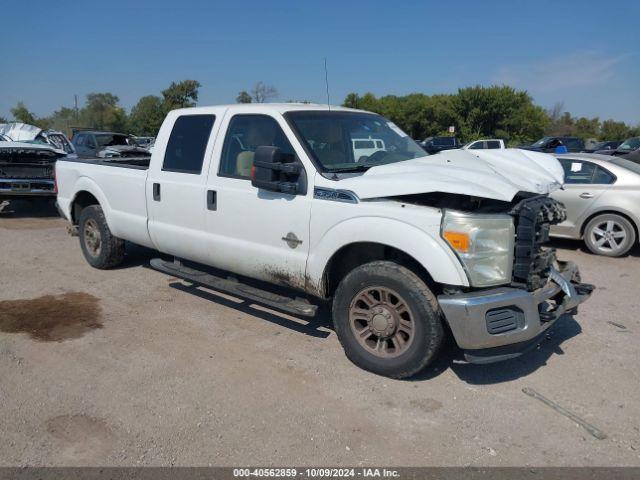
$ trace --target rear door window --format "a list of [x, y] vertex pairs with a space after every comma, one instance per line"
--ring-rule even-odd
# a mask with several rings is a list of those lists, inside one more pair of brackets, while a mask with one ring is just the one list
[[491, 140], [486, 142], [488, 150], [489, 149], [500, 149], [500, 143], [499, 141]]
[[215, 120], [215, 115], [185, 115], [178, 117], [174, 125], [166, 148], [162, 170], [181, 173], [196, 174], [201, 173], [205, 152]]
[[565, 172], [565, 184], [610, 184], [615, 181], [615, 177], [605, 169], [593, 163], [585, 161], [570, 159], [560, 159], [560, 162]]

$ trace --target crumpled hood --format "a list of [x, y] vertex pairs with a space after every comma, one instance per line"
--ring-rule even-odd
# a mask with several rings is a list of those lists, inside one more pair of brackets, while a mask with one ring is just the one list
[[472, 153], [464, 150], [449, 150], [430, 156], [371, 168], [361, 175], [343, 179], [332, 185], [336, 188], [353, 191], [360, 199], [367, 199], [436, 192], [459, 194], [506, 201], [511, 201], [518, 192], [523, 191], [541, 194], [550, 193], [560, 187], [564, 181], [564, 171], [557, 159], [553, 155], [516, 149], [503, 149], [499, 150], [479, 150]]
[[34, 140], [43, 131], [39, 127], [19, 122], [12, 122], [10, 123], [0, 124], [0, 133], [5, 135], [15, 142]]
[[26, 141], [20, 142], [12, 141], [10, 142], [0, 142], [0, 150], [4, 152], [12, 152], [31, 151], [33, 152], [38, 151], [42, 151], [53, 152], [59, 157], [63, 156], [67, 156], [67, 153], [63, 150], [58, 149], [51, 145], [35, 142], [30, 142]]

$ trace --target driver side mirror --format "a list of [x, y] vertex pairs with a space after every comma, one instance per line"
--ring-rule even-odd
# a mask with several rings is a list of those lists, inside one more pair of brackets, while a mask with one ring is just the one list
[[260, 146], [255, 150], [253, 165], [251, 169], [251, 180], [252, 186], [265, 190], [290, 194], [295, 195], [305, 195], [307, 192], [307, 184], [306, 173], [300, 161], [293, 155], [284, 155], [278, 147], [268, 146]]

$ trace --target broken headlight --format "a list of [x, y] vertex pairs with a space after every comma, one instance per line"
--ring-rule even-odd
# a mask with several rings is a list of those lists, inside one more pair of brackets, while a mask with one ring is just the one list
[[445, 211], [441, 227], [441, 235], [458, 256], [467, 274], [471, 285], [477, 287], [484, 287], [508, 283], [511, 281], [515, 232], [512, 216], [497, 214], [470, 214], [454, 211]]

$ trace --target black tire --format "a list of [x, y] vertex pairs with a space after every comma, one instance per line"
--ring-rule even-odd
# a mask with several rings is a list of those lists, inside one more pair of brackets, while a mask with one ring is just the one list
[[[341, 281], [334, 295], [332, 312], [335, 330], [347, 357], [356, 365], [364, 369], [383, 376], [400, 379], [409, 377], [421, 371], [435, 359], [443, 342], [444, 329], [436, 298], [424, 282], [410, 270], [391, 261], [375, 261], [355, 268]], [[357, 315], [353, 311], [363, 312], [357, 303], [363, 295], [373, 294], [374, 298], [377, 291], [385, 291], [406, 304], [412, 319], [412, 336], [405, 351], [399, 348], [396, 355], [384, 358], [371, 352], [378, 346], [372, 347], [375, 341], [385, 342], [385, 350], [394, 344], [391, 332], [395, 328], [390, 320], [389, 331], [369, 333], [365, 332], [367, 324], [372, 329], [373, 318], [367, 323], [362, 319], [353, 320]], [[363, 334], [358, 335], [357, 331], [361, 326]], [[368, 339], [363, 340], [364, 335], [371, 335]]]
[[[612, 257], [618, 257], [626, 254], [636, 244], [636, 232], [634, 227], [630, 221], [621, 215], [607, 213], [597, 216], [590, 220], [586, 226], [584, 232], [584, 240], [587, 247], [594, 254]], [[612, 235], [607, 238], [606, 235]]]
[[[123, 240], [113, 235], [108, 226], [102, 208], [98, 205], [90, 205], [82, 210], [79, 216], [78, 229], [80, 245], [85, 258], [90, 265], [99, 269], [107, 269], [115, 267], [119, 265], [123, 262], [125, 254], [125, 245]], [[99, 242], [99, 248], [96, 248], [96, 241]]]

